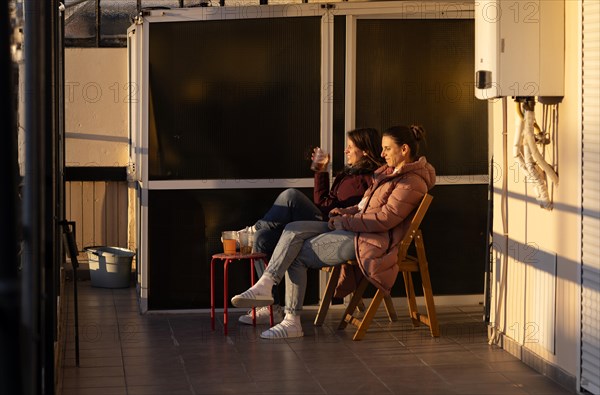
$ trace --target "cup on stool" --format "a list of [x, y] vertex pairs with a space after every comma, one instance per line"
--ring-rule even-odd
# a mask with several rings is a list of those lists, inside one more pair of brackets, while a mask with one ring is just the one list
[[236, 253], [236, 246], [238, 238], [237, 237], [237, 232], [235, 231], [223, 231], [222, 234], [222, 238], [223, 248], [224, 254], [227, 254], [232, 255]]
[[252, 253], [253, 245], [253, 232], [244, 230], [245, 231], [239, 231], [238, 234], [238, 238], [240, 246], [240, 253], [243, 254], [250, 254]]

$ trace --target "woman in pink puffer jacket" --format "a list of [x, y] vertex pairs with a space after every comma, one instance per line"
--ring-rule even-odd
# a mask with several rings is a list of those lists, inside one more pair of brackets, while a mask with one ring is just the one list
[[[405, 235], [415, 211], [424, 196], [435, 184], [435, 171], [432, 165], [427, 162], [425, 156], [415, 160], [410, 154], [411, 150], [408, 143], [396, 148], [389, 135], [384, 134], [382, 156], [386, 159], [387, 165], [380, 168], [374, 174], [374, 183], [365, 193], [364, 197], [359, 205], [344, 209], [336, 209], [331, 213], [341, 215], [332, 219], [335, 229], [351, 230], [357, 234], [354, 238], [356, 257], [362, 272], [376, 287], [388, 294], [396, 280], [398, 269], [396, 264], [399, 244]], [[345, 296], [339, 290], [344, 285], [340, 284], [336, 296]], [[420, 128], [413, 127], [416, 133], [422, 133]]]

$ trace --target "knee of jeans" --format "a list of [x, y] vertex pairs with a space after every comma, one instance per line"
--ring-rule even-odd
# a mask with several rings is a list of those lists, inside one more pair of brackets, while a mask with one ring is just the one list
[[289, 188], [280, 193], [279, 198], [281, 198], [287, 200], [291, 200], [301, 192], [296, 189], [292, 188]]
[[284, 229], [284, 231], [293, 232], [300, 231], [304, 231], [304, 228], [301, 222], [302, 221], [298, 222], [291, 222], [286, 225]]

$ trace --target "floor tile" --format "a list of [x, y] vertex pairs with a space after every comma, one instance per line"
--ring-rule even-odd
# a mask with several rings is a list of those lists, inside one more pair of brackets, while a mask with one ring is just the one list
[[241, 325], [236, 320], [245, 311], [231, 309], [228, 336], [223, 335], [222, 313], [217, 315], [216, 328], [212, 331], [208, 312], [178, 314], [152, 313], [140, 315], [135, 289], [107, 289], [91, 287], [89, 281], [80, 281], [79, 286], [79, 329], [80, 367], [75, 367], [75, 339], [72, 301], [66, 301], [69, 307], [59, 395], [78, 395], [249, 394], [474, 394], [494, 394], [563, 395], [569, 392], [498, 347], [488, 345], [486, 328], [481, 321], [482, 309], [481, 305], [465, 306], [441, 306], [438, 310], [442, 336], [433, 339], [427, 327], [413, 327], [404, 305], [397, 305], [399, 320], [391, 323], [382, 308], [363, 340], [353, 341], [354, 327], [337, 330], [343, 309], [333, 306], [321, 328], [312, 326], [317, 309], [308, 307], [301, 314], [305, 337], [296, 339], [268, 340], [259, 338], [268, 325], [251, 326]]

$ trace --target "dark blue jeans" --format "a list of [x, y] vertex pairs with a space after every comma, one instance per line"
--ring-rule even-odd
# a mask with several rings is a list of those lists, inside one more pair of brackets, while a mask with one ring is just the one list
[[[288, 223], [296, 221], [308, 221], [323, 220], [320, 209], [304, 194], [296, 189], [290, 188], [280, 193], [271, 207], [263, 217], [255, 223], [256, 230], [278, 230], [280, 235], [283, 230]], [[273, 251], [274, 247], [269, 253]]]
[[[317, 206], [304, 194], [297, 189], [289, 188], [280, 193], [271, 207], [263, 217], [254, 224], [256, 231], [254, 234], [254, 251], [265, 253], [270, 257], [275, 249], [285, 227], [288, 223], [296, 221], [317, 221], [323, 219], [321, 212]], [[273, 292], [275, 304], [279, 304], [279, 294], [275, 286]]]

